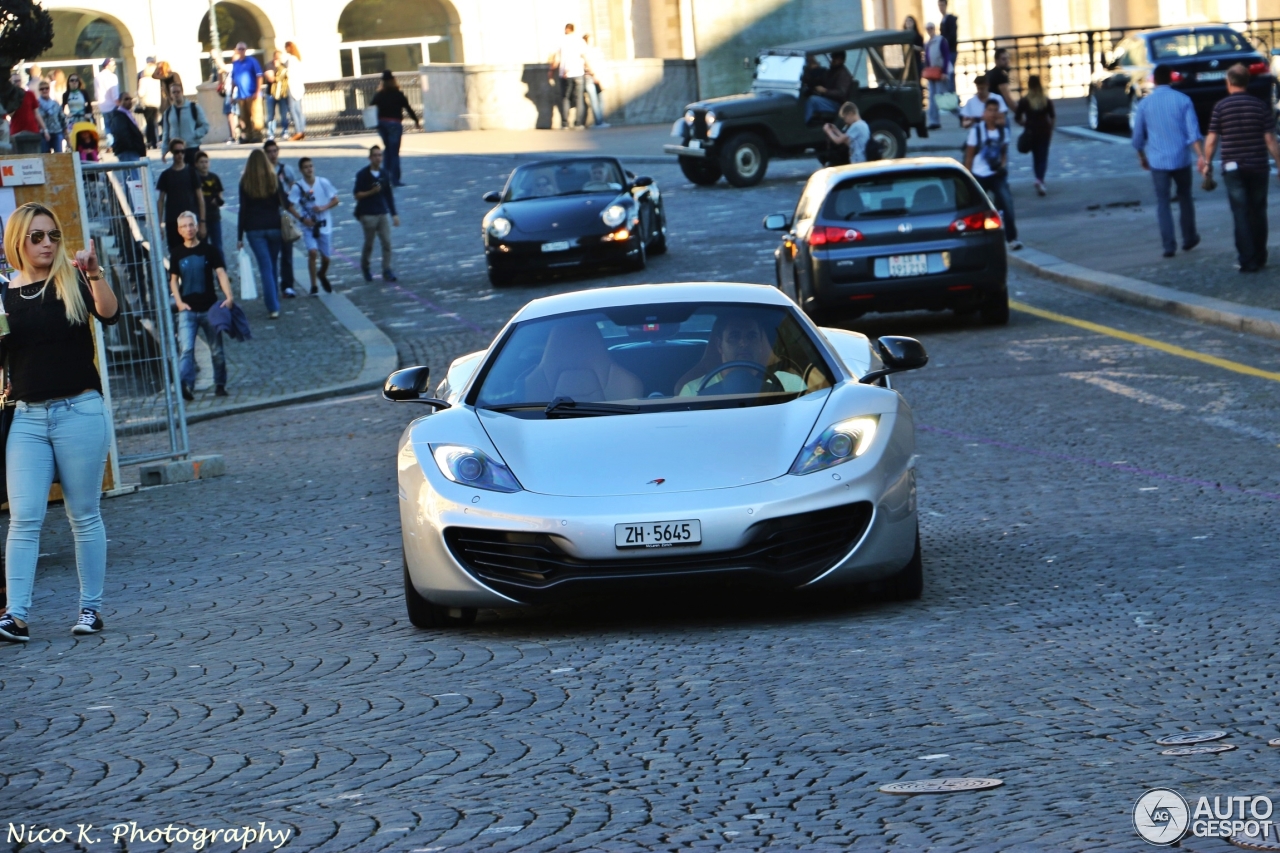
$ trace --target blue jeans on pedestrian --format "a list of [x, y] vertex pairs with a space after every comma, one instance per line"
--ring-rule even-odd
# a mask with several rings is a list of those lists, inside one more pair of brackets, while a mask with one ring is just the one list
[[1191, 165], [1172, 170], [1151, 169], [1151, 173], [1156, 197], [1156, 214], [1164, 252], [1169, 253], [1176, 253], [1177, 246], [1171, 210], [1171, 183], [1176, 190], [1180, 211], [1180, 223], [1184, 247], [1197, 240], [1197, 231], [1192, 193], [1192, 178]]
[[62, 153], [63, 143], [66, 136], [62, 133], [50, 133], [48, 140], [42, 140], [42, 153]]
[[1033, 169], [1036, 181], [1043, 183], [1047, 172], [1048, 156], [1052, 137], [1047, 135], [1043, 137], [1033, 137], [1031, 143], [1031, 152], [1033, 160]]
[[978, 181], [988, 195], [1000, 214], [1004, 225], [1007, 243], [1017, 241], [1017, 231], [1013, 199], [1007, 180], [1007, 173], [1002, 172], [997, 175], [978, 177]]
[[280, 308], [279, 293], [276, 283], [282, 244], [281, 232], [277, 229], [247, 230], [244, 235], [257, 262], [262, 286], [262, 294], [265, 306], [269, 312], [278, 312]]
[[80, 582], [80, 607], [101, 610], [107, 555], [107, 539], [99, 507], [108, 448], [106, 413], [101, 393], [89, 391], [73, 397], [42, 403], [18, 402], [7, 443], [7, 481], [10, 509], [10, 519], [6, 550], [6, 570], [9, 613], [25, 622], [30, 608], [43, 522], [47, 511], [49, 492], [56, 469], [64, 497], [64, 505], [74, 537], [77, 569]]
[[596, 88], [595, 79], [591, 74], [584, 77], [584, 83], [587, 101], [590, 106], [594, 120], [594, 124], [598, 126], [605, 123], [604, 111], [601, 94]]
[[[116, 155], [118, 160], [122, 162], [133, 162], [141, 160], [142, 156], [138, 154], [130, 152], [123, 152]], [[140, 170], [132, 169], [126, 172], [126, 180], [130, 182], [135, 182], [140, 180]]]
[[818, 95], [811, 95], [805, 105], [805, 122], [807, 123], [813, 120], [816, 115], [823, 113], [836, 114], [842, 104], [838, 103], [831, 99]]
[[269, 139], [277, 136], [276, 129], [276, 115], [278, 111], [281, 122], [280, 135], [287, 135], [289, 124], [289, 117], [287, 109], [287, 98], [278, 99], [268, 94], [264, 94], [264, 105], [266, 128]]
[[295, 288], [295, 283], [293, 262], [295, 257], [293, 251], [295, 243], [282, 241], [281, 245], [280, 262], [278, 266], [279, 274], [279, 287], [281, 292], [286, 288]]
[[1268, 189], [1270, 177], [1269, 172], [1246, 172], [1239, 169], [1222, 173], [1233, 218], [1235, 243], [1241, 268], [1247, 270], [1258, 270], [1265, 266], [1267, 261], [1268, 219]]
[[195, 349], [197, 330], [202, 331], [210, 349], [214, 375], [215, 386], [226, 386], [227, 376], [222, 332], [210, 323], [207, 313], [203, 311], [185, 310], [178, 313], [178, 333], [180, 353], [180, 377], [183, 387], [194, 388], [196, 376]]
[[400, 153], [401, 141], [403, 133], [403, 126], [400, 121], [380, 119], [378, 123], [378, 132], [384, 144], [385, 167], [391, 178], [393, 186], [402, 186], [401, 174]]
[[291, 93], [288, 100], [289, 113], [296, 133], [305, 133], [306, 125], [305, 116], [303, 110], [303, 103], [301, 97], [294, 97]]
[[936, 101], [939, 94], [949, 91], [949, 81], [945, 80], [927, 80], [929, 92], [927, 114], [927, 123], [929, 127], [940, 126], [940, 111]]

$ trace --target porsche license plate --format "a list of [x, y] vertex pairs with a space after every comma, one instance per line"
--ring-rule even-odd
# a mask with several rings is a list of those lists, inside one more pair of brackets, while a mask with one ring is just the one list
[[685, 520], [615, 524], [615, 544], [618, 549], [643, 548], [657, 548], [696, 545], [701, 543], [700, 521], [695, 519]]
[[569, 250], [571, 244], [567, 241], [557, 241], [553, 242], [542, 243], [541, 252], [556, 252]]
[[922, 253], [899, 256], [891, 256], [888, 260], [889, 277], [898, 277], [919, 276], [928, 274], [928, 255]]

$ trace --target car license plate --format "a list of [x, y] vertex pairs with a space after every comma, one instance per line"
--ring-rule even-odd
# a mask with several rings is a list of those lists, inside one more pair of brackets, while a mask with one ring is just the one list
[[919, 276], [928, 274], [928, 257], [926, 253], [889, 257], [889, 277]]
[[1197, 72], [1196, 77], [1197, 81], [1201, 82], [1214, 81], [1224, 80], [1226, 76], [1226, 71], [1208, 71], [1204, 72]]
[[553, 242], [542, 243], [541, 252], [552, 252], [567, 251], [570, 247], [570, 243], [567, 241], [557, 241]]
[[701, 543], [700, 521], [695, 519], [685, 520], [615, 524], [615, 544], [618, 549], [643, 548], [657, 548], [696, 545]]
[[701, 140], [697, 139], [690, 139], [688, 145], [688, 147], [692, 149], [702, 149], [702, 144]]

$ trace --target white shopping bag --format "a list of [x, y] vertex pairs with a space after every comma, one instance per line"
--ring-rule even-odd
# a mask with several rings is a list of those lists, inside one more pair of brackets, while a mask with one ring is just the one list
[[239, 255], [240, 300], [256, 299], [258, 295], [253, 262], [248, 249], [240, 248]]

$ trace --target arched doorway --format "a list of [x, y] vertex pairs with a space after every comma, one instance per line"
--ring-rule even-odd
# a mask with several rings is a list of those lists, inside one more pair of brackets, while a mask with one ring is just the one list
[[424, 62], [443, 63], [463, 61], [458, 13], [447, 0], [354, 0], [344, 8], [339, 20], [338, 29], [342, 39], [341, 60], [343, 77], [376, 74], [388, 69], [394, 71], [415, 71]]
[[[120, 82], [132, 79], [131, 59], [134, 45], [128, 31], [119, 21], [98, 12], [60, 9], [50, 11], [54, 27], [54, 45], [34, 62], [45, 76], [54, 75], [60, 86], [67, 77], [75, 75], [83, 81], [86, 89], [92, 89], [95, 73], [103, 60], [113, 57], [117, 62], [117, 72]], [[60, 92], [54, 92], [57, 98], [61, 97]], [[101, 93], [94, 93], [95, 101]]]
[[[216, 18], [219, 48], [224, 62], [229, 63], [236, 44], [242, 42], [248, 46], [250, 55], [259, 54], [274, 47], [274, 35], [266, 18], [257, 10], [242, 4], [222, 0], [214, 6]], [[201, 46], [201, 66], [203, 79], [211, 79], [213, 68], [210, 54], [213, 47], [209, 13], [205, 12], [199, 25], [198, 36]]]

